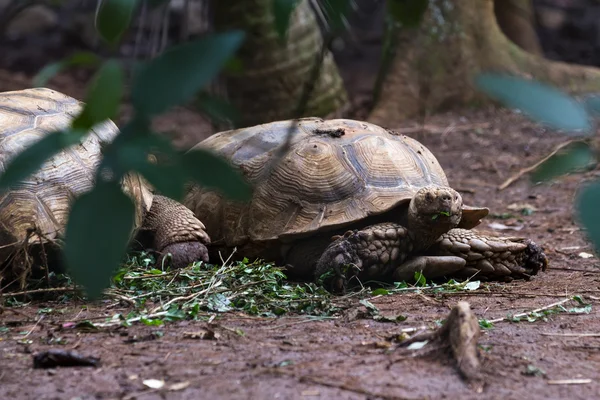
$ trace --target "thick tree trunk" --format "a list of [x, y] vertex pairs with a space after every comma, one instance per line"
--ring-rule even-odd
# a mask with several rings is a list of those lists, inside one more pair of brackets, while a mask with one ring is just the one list
[[535, 29], [535, 19], [531, 0], [503, 0], [494, 2], [494, 9], [496, 18], [503, 33], [513, 42], [523, 49], [530, 53], [538, 55], [543, 55], [542, 49]]
[[[291, 18], [287, 39], [282, 42], [274, 28], [274, 19], [272, 9], [272, 0], [249, 0], [243, 1], [219, 0], [214, 2], [215, 26], [217, 30], [235, 28], [244, 29], [247, 35], [246, 40], [238, 54], [243, 64], [243, 70], [240, 74], [226, 76], [225, 81], [227, 96], [233, 105], [237, 107], [242, 115], [241, 126], [247, 126], [295, 117], [299, 101], [307, 84], [311, 79], [313, 67], [321, 50], [323, 39], [313, 12], [307, 0], [302, 0], [297, 6]], [[330, 51], [326, 51], [318, 76], [302, 116], [324, 117], [347, 104], [347, 97], [343, 83]]]
[[462, 106], [491, 100], [475, 90], [471, 82], [476, 73], [483, 71], [505, 72], [533, 78], [559, 86], [573, 94], [600, 90], [600, 69], [550, 61], [525, 51], [507, 38], [499, 28], [494, 12], [494, 0], [478, 0], [475, 8], [470, 2], [455, 0], [432, 0], [419, 30], [396, 30], [393, 37], [395, 57], [384, 80], [375, 106], [369, 118], [371, 122], [386, 126], [392, 126], [408, 118], [457, 106]]

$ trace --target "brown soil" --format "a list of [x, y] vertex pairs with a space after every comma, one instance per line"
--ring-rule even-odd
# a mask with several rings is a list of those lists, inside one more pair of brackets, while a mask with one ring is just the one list
[[[573, 218], [573, 197], [582, 181], [599, 175], [597, 171], [567, 177], [549, 185], [531, 185], [525, 177], [501, 192], [496, 187], [521, 168], [532, 164], [566, 138], [551, 133], [509, 111], [490, 110], [437, 116], [426, 120], [429, 131], [409, 133], [433, 150], [446, 170], [452, 185], [463, 193], [469, 203], [486, 205], [496, 214], [520, 212], [508, 209], [511, 204], [528, 203], [536, 209], [532, 215], [504, 220], [487, 218], [480, 229], [498, 234], [528, 236], [545, 247], [550, 261], [549, 269], [529, 281], [494, 284], [467, 294], [442, 293], [431, 295], [413, 293], [377, 297], [370, 300], [384, 312], [405, 313], [407, 320], [399, 323], [380, 323], [365, 316], [364, 307], [357, 303], [335, 319], [310, 320], [291, 317], [257, 318], [236, 313], [218, 314], [211, 323], [201, 322], [171, 323], [158, 328], [139, 326], [90, 332], [60, 328], [67, 321], [104, 318], [130, 311], [126, 306], [109, 301], [92, 305], [52, 302], [35, 302], [21, 308], [4, 308], [0, 318], [7, 331], [0, 330], [0, 398], [23, 399], [117, 398], [122, 399], [256, 399], [267, 398], [300, 399], [308, 398], [351, 399], [481, 398], [492, 399], [588, 399], [600, 397], [600, 336], [569, 336], [565, 334], [600, 332], [599, 306], [600, 280], [598, 258], [580, 258], [579, 252], [594, 253]], [[478, 318], [491, 319], [543, 307], [577, 294], [593, 305], [591, 313], [549, 315], [546, 321], [512, 323], [498, 321], [493, 329], [484, 330], [479, 341], [485, 385], [480, 395], [461, 380], [450, 357], [426, 346], [418, 351], [397, 348], [389, 339], [409, 327], [430, 326], [444, 318], [458, 301], [467, 301]], [[32, 369], [32, 353], [52, 348], [70, 349], [102, 359], [100, 368]], [[181, 109], [162, 118], [165, 127], [178, 131], [184, 147], [211, 131], [199, 116]], [[0, 91], [27, 86], [27, 82], [0, 75]], [[190, 338], [185, 333], [212, 330], [219, 336], [211, 340]], [[58, 80], [53, 86], [78, 98], [77, 86]], [[148, 379], [164, 379], [164, 389], [150, 389], [142, 383]], [[545, 376], [524, 375], [529, 365], [546, 371]], [[523, 229], [499, 231], [488, 225], [494, 222]], [[566, 384], [557, 380], [590, 379], [590, 383]], [[156, 329], [165, 333], [161, 338], [151, 335]], [[53, 308], [53, 313], [38, 313], [41, 308]]]

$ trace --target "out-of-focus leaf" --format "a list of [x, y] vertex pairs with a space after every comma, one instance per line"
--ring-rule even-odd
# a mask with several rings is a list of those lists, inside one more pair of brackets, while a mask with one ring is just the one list
[[36, 87], [44, 87], [50, 79], [52, 79], [56, 74], [69, 67], [78, 66], [95, 66], [100, 64], [101, 60], [99, 56], [91, 52], [78, 52], [62, 60], [54, 63], [52, 63], [47, 65], [39, 71], [33, 79], [33, 85]]
[[97, 10], [95, 18], [95, 25], [96, 29], [102, 38], [110, 44], [114, 44], [118, 42], [123, 34], [129, 27], [133, 14], [137, 6], [138, 0], [101, 0], [100, 4]]
[[70, 131], [56, 131], [48, 134], [39, 140], [27, 147], [10, 161], [6, 167], [5, 171], [0, 175], [0, 189], [6, 189], [28, 177], [37, 170], [48, 160], [61, 151], [70, 146], [79, 142], [82, 136], [80, 132]]
[[275, 28], [281, 39], [285, 38], [289, 25], [290, 19], [293, 12], [298, 4], [298, 0], [272, 0], [274, 19]]
[[327, 18], [330, 29], [333, 32], [337, 32], [341, 30], [344, 26], [343, 22], [345, 16], [349, 12], [350, 6], [350, 0], [325, 0], [321, 2], [322, 8]]
[[141, 68], [134, 78], [132, 89], [132, 101], [138, 113], [142, 113], [148, 116], [161, 113], [173, 106], [188, 100], [207, 85], [219, 72], [224, 63], [229, 60], [242, 43], [245, 34], [241, 31], [232, 31], [224, 33], [211, 34], [195, 41], [182, 44], [171, 48]]
[[235, 125], [239, 122], [240, 118], [238, 110], [229, 102], [221, 98], [209, 94], [205, 92], [203, 92], [198, 95], [197, 100], [198, 107], [214, 121], [231, 121]]
[[595, 114], [596, 117], [600, 116], [600, 94], [593, 94], [587, 96], [583, 98], [583, 103], [587, 109], [590, 113]]
[[566, 146], [543, 163], [531, 174], [531, 180], [535, 182], [541, 182], [550, 180], [558, 176], [577, 171], [583, 170], [591, 167], [597, 162], [595, 152], [586, 142], [581, 141], [577, 141]]
[[387, 8], [389, 13], [395, 21], [399, 23], [403, 26], [411, 28], [419, 26], [423, 16], [429, 5], [429, 0], [387, 0]]
[[104, 63], [102, 67], [97, 72], [92, 82], [88, 88], [88, 92], [84, 108], [78, 116], [73, 120], [72, 125], [74, 129], [88, 130], [98, 123], [116, 117], [123, 93], [123, 73], [120, 63], [114, 60], [111, 60]]
[[594, 245], [597, 251], [600, 251], [600, 182], [597, 181], [581, 189], [577, 197], [576, 204], [576, 208], [579, 219], [587, 231], [587, 235]]
[[250, 200], [252, 193], [252, 187], [239, 171], [232, 166], [224, 159], [205, 149], [195, 149], [189, 151], [183, 155], [183, 165], [188, 175], [195, 181], [203, 186], [218, 189], [227, 197], [234, 200], [242, 201], [246, 201]]
[[120, 184], [113, 181], [108, 182], [98, 181], [92, 190], [82, 195], [75, 200], [71, 209], [66, 228], [64, 252], [67, 266], [76, 281], [85, 287], [88, 295], [91, 299], [96, 299], [110, 283], [110, 279], [126, 251], [134, 225], [135, 209], [132, 199], [122, 192]]
[[562, 130], [575, 135], [590, 135], [592, 130], [592, 124], [584, 105], [559, 90], [536, 81], [503, 74], [489, 73], [481, 73], [475, 80], [476, 86], [483, 92], [507, 106], [519, 109], [531, 118], [550, 127]]

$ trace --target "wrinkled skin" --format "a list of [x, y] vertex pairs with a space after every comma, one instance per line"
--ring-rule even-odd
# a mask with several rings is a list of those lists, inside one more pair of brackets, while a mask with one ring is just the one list
[[517, 277], [526, 279], [547, 267], [547, 259], [541, 248], [531, 241], [523, 238], [501, 238], [482, 235], [470, 230], [457, 228], [461, 217], [462, 197], [451, 188], [425, 187], [418, 191], [410, 203], [407, 221], [403, 224], [395, 222], [383, 222], [348, 231], [341, 236], [335, 236], [333, 242], [323, 250], [316, 263], [315, 274], [317, 278], [329, 271], [334, 271], [334, 289], [341, 289], [350, 278], [403, 281], [413, 280], [415, 272], [421, 272], [429, 279], [453, 276], [467, 278], [474, 275], [479, 279], [492, 279], [509, 280]]

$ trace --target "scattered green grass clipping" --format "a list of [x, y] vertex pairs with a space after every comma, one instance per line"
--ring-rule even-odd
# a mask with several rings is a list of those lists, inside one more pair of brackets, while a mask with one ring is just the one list
[[259, 261], [251, 262], [247, 260], [216, 265], [197, 263], [180, 270], [162, 270], [152, 267], [154, 260], [149, 254], [142, 253], [132, 257], [115, 276], [109, 294], [133, 304], [136, 309], [135, 313], [142, 315], [141, 321], [148, 324], [156, 324], [153, 314], [168, 320], [194, 318], [201, 314], [232, 311], [240, 311], [252, 315], [267, 317], [279, 316], [290, 313], [315, 316], [329, 316], [341, 309], [332, 301], [334, 296], [324, 289], [311, 282], [303, 283], [288, 283], [283, 269], [272, 264]]

